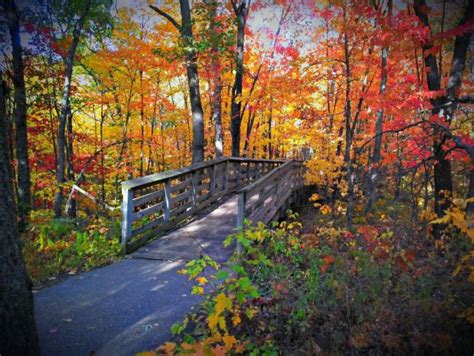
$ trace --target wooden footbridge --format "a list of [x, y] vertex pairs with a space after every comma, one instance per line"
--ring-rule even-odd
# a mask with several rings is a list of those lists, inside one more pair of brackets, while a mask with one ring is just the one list
[[125, 250], [130, 255], [116, 263], [74, 276], [58, 284], [35, 293], [35, 310], [42, 355], [133, 355], [140, 351], [153, 349], [171, 338], [170, 326], [183, 319], [201, 299], [191, 293], [193, 282], [176, 272], [182, 269], [187, 261], [207, 255], [219, 262], [226, 262], [233, 248], [225, 248], [222, 243], [227, 236], [243, 225], [244, 218], [254, 223], [261, 221], [266, 223], [281, 216], [292, 202], [296, 202], [303, 188], [303, 163], [299, 161], [245, 159], [231, 157], [213, 160], [172, 171], [155, 174], [123, 182], [122, 187], [123, 192], [122, 243]]
[[[242, 226], [245, 219], [253, 223], [262, 222], [267, 223], [282, 216], [289, 205], [300, 197], [304, 183], [303, 173], [305, 169], [301, 160], [273, 160], [226, 157], [196, 164], [180, 169], [154, 174], [122, 182], [122, 229], [121, 244], [128, 254], [151, 240], [183, 225], [205, 209], [222, 204], [236, 194], [237, 202], [235, 209], [235, 219], [230, 217], [226, 223], [234, 225], [229, 231]], [[206, 226], [204, 217], [200, 229], [212, 228], [212, 225]], [[208, 223], [212, 224], [211, 216]]]

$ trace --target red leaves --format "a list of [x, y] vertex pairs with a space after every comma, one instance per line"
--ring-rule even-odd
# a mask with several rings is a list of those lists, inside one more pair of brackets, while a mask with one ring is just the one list
[[441, 49], [441, 45], [435, 45], [430, 48], [424, 51], [424, 57], [427, 57], [431, 55], [436, 55]]
[[325, 273], [331, 264], [333, 264], [335, 260], [334, 259], [331, 255], [328, 255], [323, 257], [323, 261], [324, 263], [320, 268], [321, 273]]

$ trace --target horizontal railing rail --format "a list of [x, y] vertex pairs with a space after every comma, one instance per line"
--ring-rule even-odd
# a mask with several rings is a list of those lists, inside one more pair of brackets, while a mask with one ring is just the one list
[[276, 168], [286, 164], [284, 160], [251, 159], [230, 157], [225, 157], [203, 162], [179, 169], [150, 175], [122, 182], [122, 222], [121, 243], [126, 252], [132, 251], [150, 239], [162, 233], [175, 227], [182, 222], [226, 195], [233, 193], [245, 186], [254, 183]]
[[304, 184], [304, 166], [302, 161], [293, 160], [286, 162], [249, 185], [237, 191], [238, 197], [237, 227], [242, 227], [247, 219], [251, 225], [259, 222], [268, 223], [276, 216], [278, 212], [284, 213], [284, 211], [292, 202], [294, 196], [299, 194]]

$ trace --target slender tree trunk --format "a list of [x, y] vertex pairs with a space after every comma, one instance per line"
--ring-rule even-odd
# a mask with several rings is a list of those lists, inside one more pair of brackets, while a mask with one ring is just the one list
[[[351, 155], [352, 139], [351, 97], [350, 99], [351, 91], [351, 68], [349, 46], [347, 32], [344, 32], [344, 44], [346, 79], [345, 108], [345, 147], [344, 160], [346, 167], [346, 178], [348, 186], [347, 199], [347, 206], [346, 213], [348, 228], [352, 229], [353, 211], [354, 189], [354, 181]], [[346, 15], [346, 11], [344, 7], [344, 18]]]
[[274, 98], [270, 97], [270, 110], [268, 118], [267, 126], [268, 144], [268, 155], [269, 159], [273, 159], [273, 155], [272, 138], [272, 129], [273, 121], [272, 123], [273, 117], [273, 99]]
[[248, 116], [244, 146], [243, 153], [244, 151], [244, 157], [248, 157], [249, 156], [249, 152], [250, 140], [252, 129], [255, 120], [256, 114], [252, 109], [248, 111]]
[[17, 223], [13, 185], [13, 181], [9, 150], [9, 142], [7, 138], [6, 87], [2, 77], [0, 77], [0, 229], [1, 233], [0, 246], [1, 255], [0, 266], [1, 285], [0, 292], [0, 355], [39, 355], [39, 348], [34, 317], [34, 307], [30, 281], [26, 272], [22, 255]]
[[[365, 210], [365, 214], [370, 212], [377, 198], [377, 183], [379, 176], [379, 165], [381, 158], [382, 139], [383, 131], [383, 120], [384, 112], [383, 108], [378, 110], [377, 114], [375, 136], [374, 149], [371, 162], [371, 168], [369, 171], [369, 185], [368, 198]], [[382, 48], [381, 79], [379, 94], [383, 96], [386, 92], [387, 74], [387, 63], [388, 49], [385, 47]]]
[[144, 108], [143, 75], [143, 70], [140, 70], [139, 74], [140, 86], [140, 132], [141, 136], [140, 149], [140, 158], [139, 173], [140, 177], [143, 176], [144, 170], [144, 162], [145, 158], [144, 147], [145, 136], [144, 138], [145, 126], [145, 117]]
[[243, 64], [244, 49], [245, 29], [248, 10], [246, 7], [246, 0], [239, 0], [232, 3], [236, 17], [237, 25], [236, 44], [237, 42], [236, 57], [236, 71], [232, 90], [231, 115], [231, 126], [232, 148], [232, 156], [236, 157], [240, 157], [240, 134], [242, 119], [242, 112], [241, 108], [243, 83], [244, 63]]
[[28, 152], [27, 123], [27, 111], [26, 94], [24, 76], [24, 69], [18, 12], [14, 0], [3, 0], [2, 4], [7, 18], [9, 32], [11, 40], [12, 50], [13, 80], [15, 91], [15, 108], [14, 112], [16, 129], [16, 157], [18, 164], [17, 172], [18, 182], [18, 214], [20, 218], [20, 228], [24, 228], [31, 205], [31, 183]]
[[62, 213], [61, 210], [64, 197], [63, 194], [63, 184], [65, 181], [65, 146], [66, 142], [65, 135], [67, 116], [70, 109], [70, 95], [72, 75], [74, 62], [74, 58], [86, 17], [90, 8], [90, 1], [86, 1], [84, 5], [84, 10], [77, 22], [73, 32], [73, 38], [66, 57], [64, 61], [65, 67], [65, 75], [61, 103], [61, 113], [60, 111], [57, 139], [57, 146], [58, 154], [56, 170], [57, 190], [55, 194], [54, 205], [54, 212], [56, 217], [60, 217]]
[[[74, 168], [74, 164], [73, 159], [74, 161], [73, 138], [74, 140], [73, 133], [73, 116], [70, 110], [67, 119], [67, 139], [66, 146], [67, 168], [67, 177], [70, 182], [75, 180]], [[68, 216], [74, 218], [76, 217], [76, 201], [73, 196], [69, 201], [69, 205], [67, 208]]]

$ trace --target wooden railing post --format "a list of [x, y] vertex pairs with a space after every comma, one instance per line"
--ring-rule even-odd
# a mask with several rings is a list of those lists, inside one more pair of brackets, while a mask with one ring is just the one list
[[[238, 194], [238, 198], [237, 217], [237, 228], [240, 232], [244, 229], [245, 211], [245, 207], [247, 198], [247, 194], [246, 192], [242, 192]], [[237, 253], [241, 252], [242, 248], [241, 244], [237, 241], [236, 247]]]
[[215, 164], [210, 167], [211, 170], [210, 175], [210, 182], [209, 197], [213, 195], [215, 191], [216, 181], [216, 166]]
[[241, 167], [241, 165], [240, 161], [236, 161], [235, 164], [237, 168], [235, 169], [236, 181], [236, 188], [237, 190], [240, 186]]
[[229, 160], [227, 159], [224, 164], [223, 181], [223, 190], [227, 192], [228, 186], [228, 182], [229, 172], [228, 174], [229, 166]]
[[172, 208], [171, 205], [171, 181], [172, 180], [168, 179], [165, 181], [164, 196], [165, 200], [165, 204], [163, 212], [163, 219], [165, 223], [170, 221], [170, 213]]
[[126, 251], [126, 246], [127, 242], [131, 239], [131, 217], [133, 210], [133, 194], [132, 190], [128, 188], [125, 184], [122, 184], [122, 204], [121, 208], [122, 212], [121, 233], [121, 244], [125, 253]]
[[197, 200], [197, 171], [193, 171], [191, 181], [191, 190], [192, 208], [194, 210], [198, 209], [197, 208], [198, 201]]

